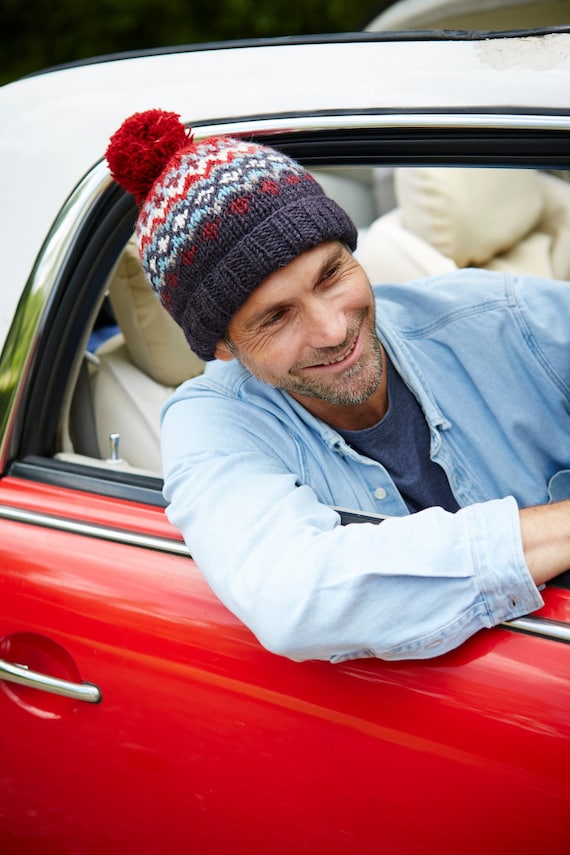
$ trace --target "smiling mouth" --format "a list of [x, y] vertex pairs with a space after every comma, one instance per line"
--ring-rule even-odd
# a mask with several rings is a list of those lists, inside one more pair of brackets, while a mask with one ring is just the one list
[[[348, 358], [354, 350], [356, 343], [356, 339], [349, 349], [345, 351], [335, 359], [330, 360], [330, 361], [319, 364], [323, 366], [333, 365], [341, 362]], [[321, 367], [317, 365], [316, 367]]]
[[326, 368], [343, 362], [351, 356], [355, 349], [358, 339], [358, 333], [351, 345], [336, 357], [325, 361], [305, 366], [305, 370], [324, 368]]

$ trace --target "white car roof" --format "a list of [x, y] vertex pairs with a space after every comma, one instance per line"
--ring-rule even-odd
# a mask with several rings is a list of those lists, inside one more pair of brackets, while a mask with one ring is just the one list
[[[0, 185], [2, 189], [0, 244], [3, 272], [0, 288], [0, 350], [18, 301], [46, 235], [69, 194], [90, 168], [103, 157], [111, 133], [133, 112], [156, 107], [180, 113], [185, 123], [209, 123], [235, 118], [269, 116], [319, 115], [325, 112], [388, 110], [398, 113], [411, 110], [468, 108], [479, 113], [507, 106], [516, 112], [568, 110], [570, 86], [570, 33], [554, 33], [543, 36], [475, 41], [387, 40], [370, 36], [310, 43], [280, 42], [274, 44], [213, 47], [85, 64], [26, 78], [0, 88]], [[216, 130], [228, 131], [223, 122]]]

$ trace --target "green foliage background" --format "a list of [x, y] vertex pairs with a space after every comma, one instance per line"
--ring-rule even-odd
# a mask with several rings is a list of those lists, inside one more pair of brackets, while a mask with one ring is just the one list
[[94, 56], [118, 52], [209, 41], [318, 33], [358, 31], [373, 14], [392, 3], [375, 0], [0, 0], [0, 84], [43, 68]]

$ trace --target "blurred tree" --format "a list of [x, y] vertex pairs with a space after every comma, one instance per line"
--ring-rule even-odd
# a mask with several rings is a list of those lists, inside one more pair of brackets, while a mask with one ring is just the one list
[[361, 29], [363, 22], [379, 9], [390, 4], [391, 0], [381, 3], [370, 0], [306, 0], [296, 3], [291, 0], [55, 0], [3, 0], [0, 4], [0, 83], [54, 65], [110, 53], [208, 41], [319, 33], [334, 33]]

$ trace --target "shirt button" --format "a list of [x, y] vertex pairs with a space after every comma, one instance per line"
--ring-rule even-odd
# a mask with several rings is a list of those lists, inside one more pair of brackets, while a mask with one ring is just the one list
[[374, 494], [375, 498], [379, 499], [380, 500], [385, 499], [387, 495], [387, 491], [383, 488], [379, 487], [375, 489]]

